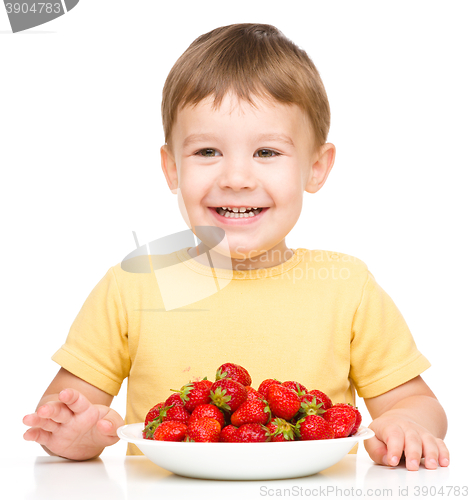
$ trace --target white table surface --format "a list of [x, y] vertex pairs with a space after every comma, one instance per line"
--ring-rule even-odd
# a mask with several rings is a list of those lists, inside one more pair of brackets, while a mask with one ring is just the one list
[[[462, 487], [469, 485], [467, 468], [462, 455], [462, 461], [454, 454], [449, 467], [427, 470], [422, 465], [419, 471], [409, 471], [401, 464], [395, 468], [380, 466], [373, 463], [368, 456], [348, 455], [335, 465], [315, 475], [296, 479], [265, 481], [218, 481], [191, 479], [177, 476], [157, 466], [143, 456], [105, 456], [87, 462], [74, 462], [50, 456], [1, 458], [2, 491], [7, 492], [7, 499], [87, 500], [160, 499], [196, 498], [213, 499], [290, 498], [412, 498], [465, 498], [470, 492], [465, 496]], [[456, 486], [460, 486], [460, 495], [457, 494]], [[428, 488], [426, 496], [423, 486]]]

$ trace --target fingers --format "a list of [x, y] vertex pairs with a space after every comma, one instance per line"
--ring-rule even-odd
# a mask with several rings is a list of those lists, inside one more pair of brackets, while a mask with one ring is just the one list
[[23, 423], [31, 428], [24, 435], [25, 440], [35, 441], [44, 445], [51, 439], [51, 434], [58, 432], [61, 425], [69, 423], [73, 419], [74, 414], [86, 411], [91, 405], [88, 400], [77, 391], [72, 389], [65, 389], [58, 395], [59, 401], [50, 401], [39, 407], [35, 413], [27, 415], [23, 418]]
[[68, 388], [61, 391], [58, 396], [60, 401], [67, 405], [70, 410], [75, 414], [84, 412], [89, 409], [92, 405], [88, 399], [82, 394], [76, 390]]
[[366, 449], [371, 457], [376, 463], [390, 466], [394, 466], [398, 465], [404, 452], [405, 458], [406, 468], [411, 471], [415, 471], [419, 469], [421, 458], [424, 458], [424, 466], [428, 469], [436, 469], [439, 465], [444, 467], [449, 465], [449, 452], [442, 439], [437, 438], [423, 428], [416, 426], [403, 427], [395, 424], [389, 424], [379, 431], [374, 438], [364, 442]]
[[30, 426], [38, 426], [44, 428], [44, 425], [49, 425], [53, 428], [45, 430], [53, 430], [54, 426], [45, 422], [49, 420], [59, 424], [67, 424], [73, 418], [74, 414], [81, 413], [89, 409], [91, 404], [82, 394], [75, 390], [71, 389], [65, 389], [58, 395], [59, 401], [50, 401], [39, 407], [35, 414], [26, 415], [23, 420], [23, 424]]
[[375, 436], [365, 441], [364, 442], [364, 446], [369, 455], [372, 460], [378, 464], [383, 465], [389, 465], [383, 461], [383, 457], [386, 456], [387, 448], [385, 444]]
[[51, 433], [43, 429], [36, 427], [29, 429], [24, 433], [23, 438], [27, 441], [32, 441], [36, 442], [41, 445], [47, 446], [51, 438]]
[[383, 464], [391, 466], [397, 466], [400, 461], [402, 454], [405, 449], [405, 435], [401, 427], [397, 425], [393, 426], [389, 426], [388, 432], [385, 435], [386, 452], [382, 459]]
[[413, 471], [417, 471], [419, 468], [421, 458], [423, 455], [423, 449], [422, 440], [420, 436], [416, 430], [410, 430], [405, 433], [405, 444], [404, 448], [406, 459], [406, 466], [408, 470]]
[[102, 419], [97, 422], [97, 428], [104, 436], [108, 436], [112, 437], [117, 436], [117, 426], [111, 421], [107, 419]]
[[122, 418], [118, 413], [111, 409], [110, 408], [105, 416], [97, 422], [96, 427], [98, 431], [102, 434], [105, 439], [110, 442], [116, 442], [120, 439], [117, 436], [117, 428], [125, 424]]
[[425, 464], [424, 464], [427, 469], [436, 469], [440, 465], [441, 467], [445, 467], [449, 465], [449, 452], [446, 446], [442, 440], [431, 435], [423, 437], [423, 455], [425, 458]]
[[54, 422], [61, 423], [68, 423], [71, 419], [73, 417], [73, 413], [68, 406], [61, 402], [50, 402], [38, 408], [36, 413], [40, 418], [53, 420]]
[[45, 431], [52, 432], [56, 432], [60, 424], [50, 419], [46, 418], [42, 418], [35, 414], [24, 416], [23, 421], [24, 424], [34, 428], [44, 429]]
[[61, 424], [65, 424], [69, 422], [73, 416], [73, 414], [69, 407], [63, 403], [58, 401], [52, 401], [40, 406], [34, 414], [26, 415], [23, 419], [23, 423], [31, 427], [37, 427], [49, 432], [55, 432]]

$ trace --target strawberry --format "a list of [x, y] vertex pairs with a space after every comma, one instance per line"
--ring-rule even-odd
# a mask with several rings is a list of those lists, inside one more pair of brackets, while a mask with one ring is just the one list
[[175, 392], [180, 395], [181, 399], [183, 402], [185, 408], [191, 413], [195, 408], [197, 406], [201, 404], [206, 404], [210, 403], [210, 390], [209, 381], [203, 380], [205, 381], [199, 381], [191, 382], [185, 385], [178, 391], [171, 389]]
[[299, 397], [300, 397], [307, 393], [307, 388], [303, 385], [297, 382], [293, 381], [286, 381], [281, 384], [281, 385], [285, 387], [287, 387], [295, 391]]
[[204, 387], [204, 386], [209, 389], [211, 388], [213, 382], [208, 380], [207, 381], [207, 377], [204, 377], [203, 379], [199, 381], [200, 383], [200, 387]]
[[184, 402], [181, 398], [181, 394], [178, 392], [171, 395], [167, 398], [165, 402], [165, 406], [184, 406]]
[[258, 389], [258, 392], [266, 399], [267, 394], [269, 387], [273, 384], [277, 384], [281, 385], [281, 382], [275, 379], [267, 379], [262, 382], [261, 383]]
[[295, 432], [298, 437], [302, 440], [312, 440], [333, 439], [335, 436], [334, 430], [330, 423], [326, 421], [321, 417], [316, 415], [307, 415], [307, 416], [299, 420], [296, 425]]
[[317, 400], [316, 395], [308, 393], [301, 396], [301, 406], [299, 412], [300, 416], [313, 415], [322, 415], [325, 411], [323, 408], [323, 402]]
[[182, 441], [186, 434], [187, 426], [181, 422], [173, 421], [166, 421], [157, 425], [155, 430], [150, 438], [144, 434], [144, 438], [156, 440], [161, 441]]
[[316, 398], [316, 400], [317, 404], [322, 403], [323, 403], [322, 408], [324, 410], [331, 408], [332, 404], [332, 402], [330, 398], [324, 393], [318, 390], [312, 390], [307, 393], [309, 394], [313, 394]]
[[215, 405], [221, 409], [232, 412], [236, 411], [247, 399], [247, 390], [242, 384], [231, 379], [222, 379], [213, 383], [210, 393], [210, 398]]
[[225, 417], [222, 411], [218, 408], [212, 404], [203, 404], [197, 406], [191, 414], [189, 421], [191, 421], [203, 417], [212, 418], [218, 421], [222, 429], [225, 425]]
[[243, 425], [236, 430], [233, 434], [233, 442], [242, 443], [262, 442], [266, 442], [270, 440], [270, 434], [268, 429], [264, 426], [260, 424], [255, 423], [253, 424], [247, 424]]
[[222, 430], [220, 434], [220, 442], [235, 442], [234, 439], [234, 434], [236, 430], [237, 432], [237, 427], [234, 426], [230, 424], [230, 425], [225, 426]]
[[362, 421], [362, 417], [357, 407], [354, 406], [348, 403], [337, 403], [337, 404], [333, 406], [338, 407], [348, 407], [353, 409], [355, 413], [356, 417], [355, 423], [352, 429], [349, 434], [349, 436], [354, 435], [357, 431]]
[[245, 387], [247, 391], [247, 399], [249, 400], [256, 399], [260, 400], [264, 400], [264, 396], [253, 388], [254, 387], [249, 386], [245, 386]]
[[177, 421], [187, 425], [191, 414], [182, 406], [171, 406], [162, 408], [160, 414], [160, 418], [162, 422], [169, 421]]
[[292, 390], [279, 384], [273, 384], [268, 388], [267, 401], [273, 415], [288, 420], [292, 419], [300, 409], [301, 403], [299, 398], [296, 393]]
[[211, 418], [201, 417], [201, 418], [193, 420], [188, 424], [184, 441], [187, 442], [218, 442], [221, 430], [221, 424], [216, 420]]
[[279, 418], [276, 418], [271, 421], [267, 427], [270, 433], [272, 442], [276, 442], [291, 441], [295, 439], [294, 430], [294, 426], [290, 423], [283, 419]]
[[334, 431], [335, 438], [340, 438], [349, 436], [356, 422], [356, 415], [354, 409], [348, 405], [340, 406], [334, 405], [326, 411], [322, 416], [324, 420], [330, 423]]
[[160, 413], [160, 409], [165, 406], [165, 402], [161, 402], [156, 405], [150, 409], [146, 416], [145, 421], [145, 426], [147, 426], [149, 422], [159, 418]]
[[225, 363], [217, 369], [216, 376], [216, 381], [221, 379], [228, 378], [236, 381], [240, 383], [245, 386], [250, 386], [252, 382], [251, 377], [246, 369], [239, 365], [232, 363]]
[[232, 425], [239, 427], [245, 424], [252, 423], [266, 424], [270, 418], [270, 409], [266, 401], [261, 401], [257, 399], [255, 400], [247, 400], [232, 414], [231, 419]]

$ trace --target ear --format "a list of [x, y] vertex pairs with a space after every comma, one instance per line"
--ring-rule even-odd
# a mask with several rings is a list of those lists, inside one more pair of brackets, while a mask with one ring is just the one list
[[161, 163], [162, 169], [166, 179], [168, 185], [173, 194], [177, 194], [178, 182], [178, 175], [177, 171], [176, 162], [172, 153], [168, 145], [163, 145], [160, 150], [161, 158]]
[[333, 166], [335, 161], [336, 149], [334, 145], [330, 143], [326, 143], [320, 147], [319, 151], [315, 156], [309, 174], [307, 183], [304, 190], [311, 193], [316, 193], [324, 185]]

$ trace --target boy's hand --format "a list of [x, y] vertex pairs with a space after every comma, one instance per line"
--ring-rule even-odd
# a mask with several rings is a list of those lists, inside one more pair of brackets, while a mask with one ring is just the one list
[[429, 469], [436, 469], [438, 465], [444, 467], [449, 465], [449, 452], [443, 441], [447, 428], [447, 419], [444, 410], [433, 393], [421, 377], [418, 376], [391, 390], [376, 397], [364, 400], [373, 420], [369, 427], [375, 432], [375, 436], [368, 440], [364, 441], [364, 445], [372, 460], [379, 464], [384, 465], [397, 466], [404, 452], [408, 471], [418, 470], [421, 458], [424, 457], [424, 466]]
[[74, 389], [64, 389], [57, 395], [56, 400], [50, 401], [39, 407], [36, 412], [24, 417], [23, 423], [31, 427], [24, 433], [24, 440], [34, 441], [44, 446], [53, 454], [73, 460], [85, 460], [98, 456], [105, 447], [116, 443], [119, 439], [116, 433], [117, 428], [125, 424], [119, 414], [105, 405], [93, 404], [82, 394]]
[[375, 419], [369, 426], [375, 433], [375, 437], [364, 441], [364, 445], [372, 460], [379, 464], [384, 465], [396, 466], [399, 462], [403, 452], [406, 458], [406, 469], [411, 470], [419, 470], [420, 459], [424, 456], [424, 466], [428, 469], [436, 469], [438, 465], [445, 467], [449, 464], [449, 452], [443, 441], [431, 434], [428, 430], [411, 419], [400, 415], [394, 415], [393, 410]]

